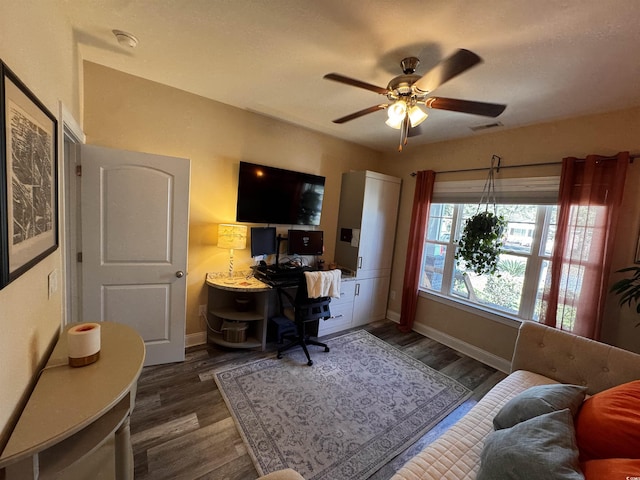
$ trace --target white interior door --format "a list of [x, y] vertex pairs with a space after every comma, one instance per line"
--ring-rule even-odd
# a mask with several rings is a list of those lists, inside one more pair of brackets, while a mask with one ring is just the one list
[[186, 269], [187, 263], [190, 160], [83, 145], [81, 151], [82, 297], [83, 321], [112, 321], [126, 324], [137, 330], [145, 341], [146, 349], [145, 365], [184, 361], [186, 307]]

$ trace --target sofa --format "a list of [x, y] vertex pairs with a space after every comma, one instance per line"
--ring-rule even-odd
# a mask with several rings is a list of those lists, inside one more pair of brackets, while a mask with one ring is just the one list
[[[513, 355], [510, 374], [487, 393], [468, 413], [437, 439], [412, 458], [393, 476], [391, 480], [472, 480], [479, 477], [484, 446], [495, 432], [494, 418], [504, 409], [508, 402], [519, 399], [527, 392], [541, 388], [545, 385], [554, 386], [549, 388], [565, 388], [564, 384], [573, 388], [584, 387], [580, 400], [611, 389], [616, 386], [640, 380], [640, 355], [595, 341], [533, 322], [525, 321], [520, 326]], [[289, 469], [265, 475], [261, 480], [303, 480], [302, 476]], [[584, 478], [580, 473], [566, 478]], [[492, 478], [485, 472], [481, 472], [482, 478]], [[640, 409], [636, 403], [634, 417]], [[554, 418], [564, 412], [553, 412]], [[636, 444], [632, 450], [640, 452]], [[640, 453], [631, 458], [640, 458]], [[486, 457], [482, 461], [489, 463]]]

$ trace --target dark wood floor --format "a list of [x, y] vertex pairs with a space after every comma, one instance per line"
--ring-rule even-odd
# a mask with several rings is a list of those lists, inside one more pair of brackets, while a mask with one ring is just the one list
[[[144, 368], [139, 381], [136, 406], [131, 419], [132, 440], [135, 460], [135, 478], [141, 480], [151, 479], [156, 480], [169, 479], [254, 480], [258, 475], [213, 378], [213, 370], [274, 355], [275, 343], [264, 352], [227, 349], [215, 346], [203, 346], [188, 348], [185, 362]], [[394, 322], [381, 321], [366, 325], [366, 330], [437, 370], [457, 380], [474, 392], [472, 397], [413, 446], [377, 472], [370, 480], [387, 480], [409, 458], [436, 437], [462, 415], [497, 382], [504, 378], [504, 374], [414, 332], [405, 334], [398, 331]]]

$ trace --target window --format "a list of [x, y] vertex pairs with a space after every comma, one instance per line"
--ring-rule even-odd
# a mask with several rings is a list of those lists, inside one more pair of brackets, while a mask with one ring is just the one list
[[539, 320], [542, 304], [542, 297], [547, 280], [554, 240], [557, 207], [553, 205], [502, 203], [497, 205], [497, 214], [503, 216], [508, 222], [505, 231], [503, 252], [500, 256], [497, 275], [477, 275], [465, 269], [463, 261], [459, 266], [455, 259], [456, 242], [460, 236], [466, 220], [478, 211], [478, 203], [432, 203], [428, 223], [423, 257], [420, 287], [425, 290], [437, 293], [457, 301], [467, 303], [486, 310], [497, 312], [522, 319]]

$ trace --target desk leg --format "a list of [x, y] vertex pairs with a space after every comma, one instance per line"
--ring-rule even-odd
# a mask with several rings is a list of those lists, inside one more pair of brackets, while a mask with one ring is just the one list
[[115, 450], [116, 472], [116, 480], [133, 480], [134, 463], [131, 443], [130, 426], [130, 418], [127, 414], [122, 424], [115, 432]]

